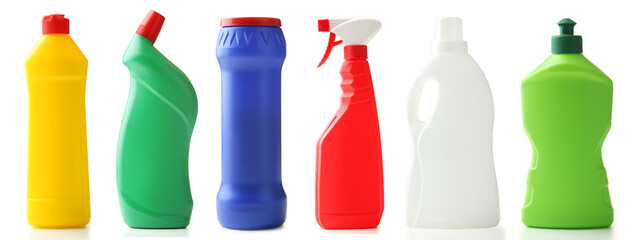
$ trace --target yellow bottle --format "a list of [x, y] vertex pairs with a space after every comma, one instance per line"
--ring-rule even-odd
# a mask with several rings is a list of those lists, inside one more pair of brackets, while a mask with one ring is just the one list
[[43, 17], [43, 34], [25, 62], [25, 66], [29, 95], [29, 130], [28, 161], [27, 206], [27, 221], [33, 226], [39, 228], [73, 228], [86, 226], [90, 219], [90, 210], [85, 111], [85, 91], [87, 67], [87, 60], [69, 35], [69, 20], [62, 15], [51, 15]]

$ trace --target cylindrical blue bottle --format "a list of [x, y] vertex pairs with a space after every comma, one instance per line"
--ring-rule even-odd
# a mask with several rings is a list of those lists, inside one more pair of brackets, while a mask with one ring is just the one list
[[281, 70], [286, 54], [286, 45], [279, 18], [228, 18], [221, 21], [222, 28], [218, 37], [216, 53], [221, 69], [222, 93], [222, 179], [217, 198], [218, 219], [222, 226], [234, 229], [263, 229], [279, 227], [284, 223], [286, 214], [286, 198], [281, 179]]

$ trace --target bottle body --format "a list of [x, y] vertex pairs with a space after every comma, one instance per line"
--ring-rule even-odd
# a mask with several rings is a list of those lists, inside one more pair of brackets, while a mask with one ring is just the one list
[[117, 179], [121, 210], [124, 220], [132, 228], [185, 228], [189, 223], [193, 205], [190, 189], [188, 170], [189, 145], [197, 114], [197, 99], [195, 91], [186, 75], [155, 49], [152, 42], [136, 33], [123, 57], [123, 62], [131, 73], [131, 86], [119, 136], [117, 163]]
[[527, 226], [546, 228], [592, 228], [607, 227], [613, 222], [613, 212], [609, 195], [607, 178], [601, 155], [601, 148], [611, 124], [612, 98], [612, 81], [581, 54], [553, 54], [527, 77], [522, 81], [522, 99], [524, 127], [533, 146], [533, 157], [527, 180], [527, 192], [524, 206], [522, 210], [522, 220]]
[[[358, 59], [348, 59], [344, 62], [340, 71], [343, 80], [341, 86], [343, 90], [340, 107], [329, 125], [319, 140], [317, 148], [316, 197], [316, 218], [320, 226], [326, 229], [350, 229], [373, 228], [378, 227], [384, 208], [384, 196], [382, 155], [377, 111], [374, 92], [369, 65], [365, 57]], [[346, 46], [346, 53], [348, 48], [353, 46]]]
[[[412, 162], [408, 192], [407, 223], [409, 227], [430, 228], [468, 228], [493, 227], [497, 225], [500, 219], [498, 193], [493, 160], [493, 119], [494, 115], [492, 95], [485, 76], [475, 61], [468, 55], [466, 50], [444, 51], [437, 48], [412, 88], [409, 99], [408, 116], [413, 143]], [[438, 92], [434, 111], [429, 119], [421, 120], [418, 116], [420, 98], [426, 83], [434, 80]], [[459, 40], [460, 45], [466, 44]]]
[[88, 170], [85, 106], [85, 92], [87, 68], [87, 60], [68, 34], [44, 34], [25, 62], [25, 66], [29, 96], [29, 127], [27, 205], [27, 219], [32, 226], [42, 228], [65, 228], [82, 227], [90, 221], [90, 204]]
[[220, 189], [217, 196], [218, 219], [224, 227], [236, 229], [262, 229], [278, 227], [284, 223], [286, 215], [286, 198], [281, 179], [281, 70], [286, 54], [286, 44], [281, 28], [274, 26], [231, 26], [220, 29], [216, 53], [221, 69], [222, 107], [222, 177]]

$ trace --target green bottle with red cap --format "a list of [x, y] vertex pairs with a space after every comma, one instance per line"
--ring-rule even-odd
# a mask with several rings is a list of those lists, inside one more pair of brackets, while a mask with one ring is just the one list
[[154, 44], [165, 18], [152, 10], [143, 21], [130, 43], [123, 57], [123, 62], [130, 71], [131, 79], [131, 87], [120, 131], [117, 159], [117, 183], [122, 214], [127, 225], [134, 228], [185, 228], [189, 223], [193, 205], [188, 174], [188, 159], [190, 140], [197, 116], [197, 99], [195, 91], [187, 76], [156, 49]]

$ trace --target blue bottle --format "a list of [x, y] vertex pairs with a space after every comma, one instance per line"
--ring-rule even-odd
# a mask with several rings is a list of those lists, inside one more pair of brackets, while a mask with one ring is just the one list
[[218, 39], [216, 53], [221, 68], [222, 108], [222, 177], [221, 186], [217, 196], [217, 210], [219, 222], [226, 228], [249, 230], [275, 228], [284, 224], [286, 213], [286, 198], [281, 179], [281, 70], [286, 54], [286, 45], [279, 18], [228, 18], [221, 21], [221, 28]]

